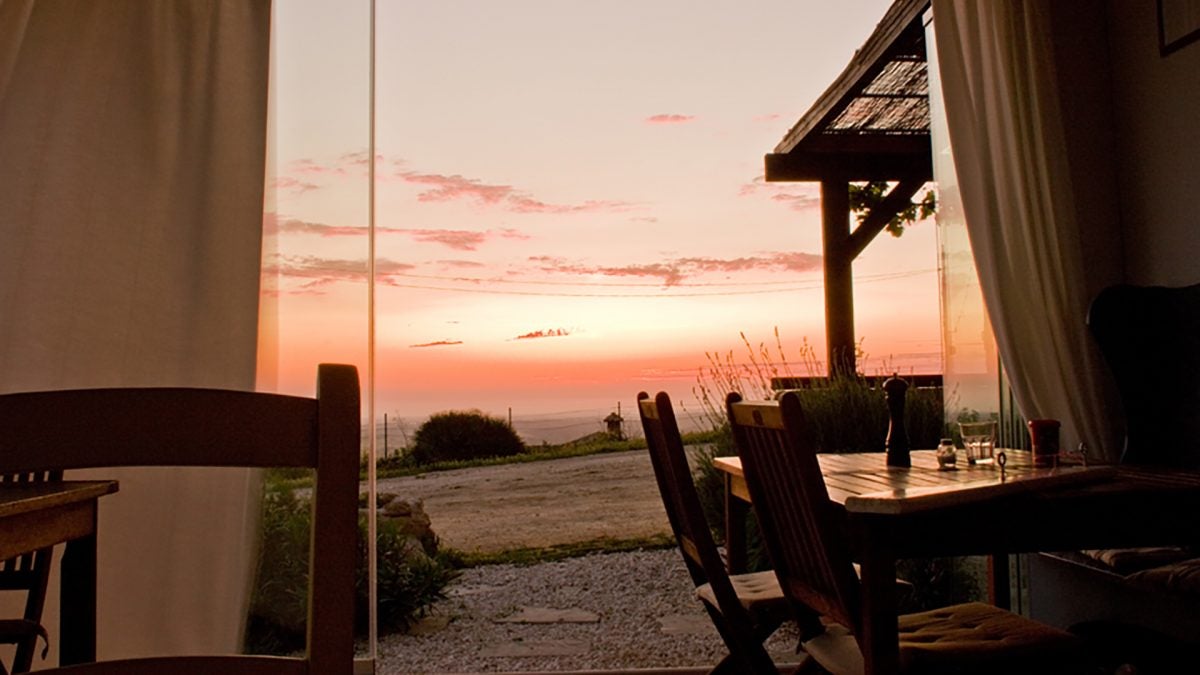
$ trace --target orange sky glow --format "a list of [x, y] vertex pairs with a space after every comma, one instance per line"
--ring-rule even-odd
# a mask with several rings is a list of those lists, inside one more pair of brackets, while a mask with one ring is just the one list
[[[886, 0], [827, 3], [649, 2], [592, 3], [525, 0], [462, 2], [380, 4], [377, 20], [376, 295], [377, 411], [417, 418], [440, 410], [476, 408], [496, 414], [631, 408], [637, 391], [665, 389], [687, 406], [707, 352], [746, 354], [740, 335], [773, 345], [776, 328], [795, 371], [804, 339], [824, 354], [818, 186], [764, 183], [762, 158], [841, 70], [887, 8]], [[326, 360], [366, 364], [367, 85], [366, 17], [333, 2], [276, 3], [268, 202], [265, 211], [262, 386], [289, 392], [310, 392], [315, 364]], [[940, 351], [934, 225], [928, 221], [896, 240], [883, 234], [855, 263], [857, 331], [868, 354], [867, 371], [938, 372]]]

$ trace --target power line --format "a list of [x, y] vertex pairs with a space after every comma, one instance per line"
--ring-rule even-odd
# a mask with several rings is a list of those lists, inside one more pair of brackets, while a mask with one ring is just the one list
[[[666, 291], [651, 293], [597, 293], [583, 292], [575, 293], [539, 291], [505, 290], [489, 288], [432, 286], [419, 284], [387, 283], [391, 287], [433, 291], [512, 296], [598, 298], [668, 298], [745, 296], [795, 292], [819, 289], [823, 287], [823, 282], [815, 281], [810, 283], [780, 288], [745, 290], [690, 292], [677, 293]], [[874, 283], [924, 275], [936, 272], [932, 269], [855, 276], [855, 283]], [[604, 284], [582, 283], [578, 286], [611, 286]], [[683, 284], [674, 284], [670, 287], [680, 286]], [[536, 282], [514, 282], [518, 283], [538, 283]], [[406, 275], [390, 275], [394, 277]]]

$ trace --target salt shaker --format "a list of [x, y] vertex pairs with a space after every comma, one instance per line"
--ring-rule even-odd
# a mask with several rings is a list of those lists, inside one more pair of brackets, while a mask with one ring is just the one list
[[956, 469], [956, 448], [951, 438], [942, 438], [936, 452], [936, 456], [939, 470], [951, 470]]

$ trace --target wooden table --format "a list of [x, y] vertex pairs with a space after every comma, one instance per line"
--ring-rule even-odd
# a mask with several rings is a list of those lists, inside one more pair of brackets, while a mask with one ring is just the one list
[[0, 483], [0, 561], [60, 543], [66, 543], [61, 569], [59, 657], [61, 666], [95, 661], [96, 627], [96, 547], [98, 499], [119, 490], [117, 481], [52, 481], [39, 483]]
[[[1070, 467], [1034, 469], [1028, 452], [1009, 450], [1003, 483], [998, 465], [968, 465], [960, 456], [957, 471], [938, 471], [933, 451], [912, 452], [912, 469], [886, 467], [884, 453], [818, 455], [832, 503], [845, 513], [852, 555], [861, 565], [863, 617], [862, 643], [869, 673], [892, 673], [898, 670], [897, 615], [895, 564], [897, 559], [959, 555], [990, 555], [1000, 564], [1007, 553], [1200, 543], [1200, 471], [1145, 467]], [[739, 457], [714, 459], [714, 465], [725, 474], [727, 535], [731, 568], [745, 568], [743, 523], [749, 499]], [[1007, 597], [1007, 567], [1001, 566], [995, 571], [992, 595], [1003, 604]]]

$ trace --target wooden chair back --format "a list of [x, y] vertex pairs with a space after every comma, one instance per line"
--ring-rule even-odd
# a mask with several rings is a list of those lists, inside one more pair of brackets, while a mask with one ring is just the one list
[[1200, 284], [1178, 288], [1119, 285], [1105, 289], [1093, 301], [1088, 314], [1088, 325], [1114, 377], [1126, 417], [1126, 442], [1121, 462], [1135, 464], [1151, 464], [1193, 468], [1200, 467]]
[[793, 392], [786, 393], [777, 401], [744, 402], [739, 393], [729, 393], [726, 401], [728, 417], [764, 542], [784, 592], [795, 608], [802, 612], [809, 608], [845, 626], [857, 635], [860, 631], [860, 590], [844, 536], [840, 528], [821, 473], [814, 446], [808, 432], [798, 396]]
[[652, 399], [645, 391], [638, 394], [639, 412], [658, 487], [674, 534], [695, 586], [710, 583], [723, 612], [735, 620], [745, 612], [738, 600], [704, 514], [688, 463], [681, 436], [669, 397], [665, 392], [661, 392]]
[[[41, 625], [52, 562], [53, 546], [6, 560], [0, 566], [0, 591], [25, 592], [25, 602], [20, 622], [0, 622], [0, 625], [18, 625], [19, 629], [9, 635], [0, 627], [0, 642], [17, 645], [10, 670], [13, 674], [27, 672], [31, 669], [37, 646], [38, 632], [36, 627]], [[36, 483], [62, 480], [62, 471], [36, 471], [0, 475], [0, 483]]]
[[181, 656], [112, 661], [44, 671], [95, 675], [220, 672], [224, 675], [298, 674], [349, 675], [353, 672], [354, 579], [357, 554], [358, 480], [360, 445], [360, 393], [357, 371], [352, 365], [319, 365], [316, 398], [223, 390], [180, 388], [142, 388], [53, 391], [0, 395], [0, 473], [126, 466], [271, 467], [304, 467], [315, 469], [309, 563], [307, 650], [302, 658], [255, 656]]
[[709, 584], [718, 608], [708, 608], [710, 616], [730, 651], [729, 666], [765, 674], [778, 672], [762, 645], [765, 635], [756, 635], [756, 622], [739, 598], [714, 540], [694, 483], [670, 398], [664, 391], [652, 398], [644, 391], [637, 396], [639, 412], [655, 476], [667, 515], [678, 545], [695, 587]]

